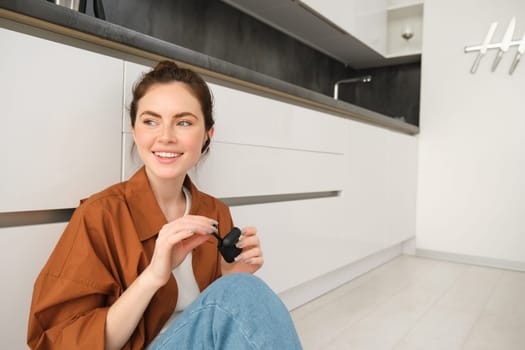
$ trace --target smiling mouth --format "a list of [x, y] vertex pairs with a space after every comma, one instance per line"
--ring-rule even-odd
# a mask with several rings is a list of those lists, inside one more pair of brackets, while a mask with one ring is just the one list
[[153, 152], [154, 155], [161, 158], [176, 158], [182, 155], [182, 153], [164, 152]]

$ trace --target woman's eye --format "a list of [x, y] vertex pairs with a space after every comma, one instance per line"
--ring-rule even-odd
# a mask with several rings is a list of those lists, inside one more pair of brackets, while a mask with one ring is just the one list
[[178, 125], [181, 126], [190, 126], [192, 125], [191, 122], [184, 120], [182, 120], [178, 122]]
[[146, 125], [150, 126], [154, 126], [158, 124], [157, 123], [155, 120], [149, 119], [147, 119], [142, 122]]

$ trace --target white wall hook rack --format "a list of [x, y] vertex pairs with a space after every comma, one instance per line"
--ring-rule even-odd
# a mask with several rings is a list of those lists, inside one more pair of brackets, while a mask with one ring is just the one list
[[521, 58], [521, 56], [525, 54], [525, 32], [520, 40], [513, 40], [515, 24], [515, 17], [513, 17], [506, 29], [501, 42], [495, 43], [491, 43], [492, 38], [498, 24], [498, 22], [491, 23], [487, 32], [484, 40], [480, 45], [468, 46], [464, 49], [465, 53], [474, 52], [479, 52], [471, 68], [471, 73], [475, 74], [481, 60], [488, 50], [498, 49], [498, 51], [491, 68], [494, 73], [503, 55], [513, 46], [518, 46], [518, 48], [508, 73], [512, 75]]

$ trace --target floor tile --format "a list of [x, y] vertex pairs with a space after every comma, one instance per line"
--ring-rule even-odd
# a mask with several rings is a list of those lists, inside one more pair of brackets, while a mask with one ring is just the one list
[[462, 347], [467, 350], [512, 349], [520, 350], [525, 349], [525, 304], [522, 299], [525, 294], [525, 273], [504, 271], [503, 277], [496, 287], [492, 295], [479, 318], [471, 330], [469, 335]]
[[525, 294], [525, 273], [509, 271], [407, 256], [401, 256], [361, 276], [333, 291], [293, 311], [292, 315], [305, 349], [339, 349], [384, 350], [439, 349], [454, 350], [525, 349], [525, 304], [522, 299]]

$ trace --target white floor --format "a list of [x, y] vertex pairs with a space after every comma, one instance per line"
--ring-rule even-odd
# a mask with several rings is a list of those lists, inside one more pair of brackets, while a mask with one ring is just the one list
[[370, 350], [393, 349], [397, 350], [420, 349], [430, 350], [435, 349], [452, 350], [456, 349], [481, 350], [489, 349], [500, 350], [525, 349], [525, 273], [461, 264], [408, 256], [401, 256], [387, 263], [335, 290], [291, 312], [305, 350], [312, 349], [330, 350], [335, 349]]

